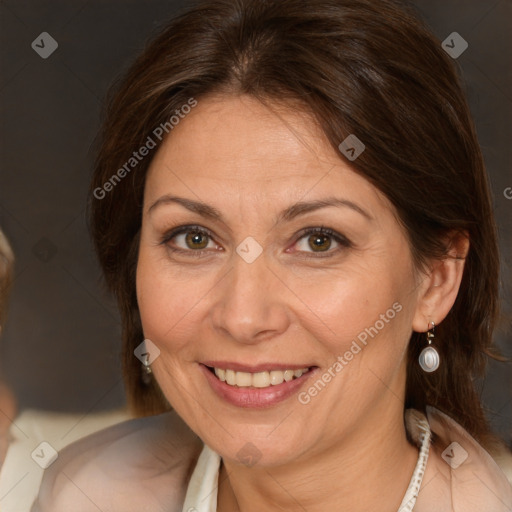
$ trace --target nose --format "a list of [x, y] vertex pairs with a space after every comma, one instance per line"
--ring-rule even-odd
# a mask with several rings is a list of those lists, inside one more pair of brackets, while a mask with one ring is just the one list
[[286, 331], [290, 323], [290, 312], [286, 302], [286, 292], [290, 294], [285, 285], [276, 275], [276, 271], [270, 268], [263, 254], [255, 261], [249, 264], [236, 254], [232, 268], [217, 286], [214, 292], [214, 302], [211, 312], [213, 324], [216, 330], [240, 343], [247, 344], [253, 344], [272, 339]]

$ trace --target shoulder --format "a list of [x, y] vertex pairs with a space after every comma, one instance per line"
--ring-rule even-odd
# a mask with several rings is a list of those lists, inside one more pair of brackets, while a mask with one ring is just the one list
[[156, 510], [180, 510], [186, 492], [187, 484], [203, 445], [199, 438], [194, 434], [174, 411], [160, 415], [127, 421], [91, 435], [68, 446], [61, 451], [57, 459], [45, 472], [38, 497], [32, 508], [32, 512], [56, 512], [73, 510], [77, 512], [101, 511], [106, 512]]
[[440, 512], [510, 512], [512, 508], [512, 488], [506, 476], [491, 456], [462, 426], [446, 415], [435, 408], [427, 407], [428, 422], [432, 432], [432, 442], [426, 469], [417, 502], [417, 508], [419, 512], [435, 509]]

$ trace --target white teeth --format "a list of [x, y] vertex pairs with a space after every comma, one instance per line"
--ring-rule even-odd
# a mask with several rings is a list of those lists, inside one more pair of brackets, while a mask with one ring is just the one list
[[292, 380], [294, 376], [294, 370], [288, 370], [284, 371], [284, 380], [287, 381], [287, 382]]
[[222, 381], [227, 383], [228, 385], [242, 387], [251, 387], [263, 388], [283, 383], [284, 381], [288, 382], [295, 378], [298, 378], [308, 371], [308, 368], [294, 370], [276, 371], [276, 370], [253, 373], [243, 372], [237, 372], [233, 370], [226, 369], [214, 368], [215, 375]]
[[[269, 372], [264, 371], [266, 372], [259, 372], [252, 375], [252, 385], [255, 387], [261, 388], [270, 386], [270, 377]], [[246, 374], [250, 376], [252, 374]]]
[[232, 370], [227, 370], [225, 371], [226, 383], [230, 385], [235, 385], [236, 383], [236, 375], [234, 371]]
[[271, 371], [269, 375], [270, 375], [270, 384], [275, 385], [281, 384], [284, 380], [284, 376], [282, 371]]
[[250, 373], [240, 372], [235, 372], [235, 375], [236, 385], [240, 387], [246, 387], [251, 385], [252, 383], [252, 377]]

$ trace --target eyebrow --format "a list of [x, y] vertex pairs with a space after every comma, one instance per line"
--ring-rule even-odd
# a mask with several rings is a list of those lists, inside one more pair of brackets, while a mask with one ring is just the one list
[[[279, 213], [276, 224], [283, 221], [290, 221], [299, 216], [326, 207], [347, 207], [358, 213], [370, 221], [374, 218], [365, 210], [354, 202], [344, 199], [333, 197], [329, 197], [324, 199], [305, 202], [299, 202], [292, 205]], [[220, 211], [212, 206], [202, 202], [171, 195], [164, 195], [154, 202], [148, 210], [148, 214], [155, 210], [159, 206], [171, 204], [179, 204], [190, 211], [219, 222], [225, 223], [224, 219]]]

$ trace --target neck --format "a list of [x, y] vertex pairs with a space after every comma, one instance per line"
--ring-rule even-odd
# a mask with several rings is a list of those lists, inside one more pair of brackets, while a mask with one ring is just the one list
[[228, 461], [222, 463], [219, 478], [218, 501], [218, 512], [248, 512], [292, 510], [306, 510], [310, 512], [318, 512], [328, 510], [349, 510], [353, 512], [372, 510], [396, 512], [403, 498], [413, 472], [419, 451], [407, 441], [401, 403], [396, 399], [396, 407], [376, 407], [352, 433], [335, 446], [330, 446], [322, 452], [287, 465], [268, 468], [255, 466], [251, 468], [241, 467]]

